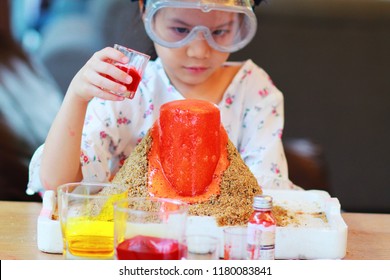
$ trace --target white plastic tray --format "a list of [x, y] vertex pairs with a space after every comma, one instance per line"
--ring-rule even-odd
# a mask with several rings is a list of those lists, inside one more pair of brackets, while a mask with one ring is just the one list
[[[317, 219], [310, 215], [302, 215], [302, 223], [298, 226], [277, 227], [276, 232], [275, 259], [339, 259], [344, 257], [346, 253], [347, 241], [347, 226], [341, 216], [340, 211], [340, 204], [337, 198], [332, 198], [327, 192], [318, 190], [302, 191], [278, 190], [263, 190], [264, 194], [272, 195], [275, 205], [281, 206], [292, 211], [299, 211], [304, 213], [325, 212], [328, 222], [326, 223]], [[50, 253], [62, 253], [62, 236], [59, 221], [51, 219], [52, 213], [55, 208], [56, 200], [53, 192], [47, 191], [44, 196], [43, 207], [41, 214], [38, 218], [37, 235], [38, 248], [42, 251]], [[187, 234], [211, 234], [219, 237], [221, 241], [221, 245], [220, 256], [223, 257], [223, 227], [218, 227], [213, 217], [198, 217], [192, 216], [188, 219]]]

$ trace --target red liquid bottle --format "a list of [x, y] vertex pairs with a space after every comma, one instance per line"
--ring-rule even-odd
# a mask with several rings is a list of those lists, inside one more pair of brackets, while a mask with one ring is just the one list
[[268, 196], [255, 196], [253, 205], [254, 211], [251, 216], [248, 223], [248, 258], [254, 260], [271, 260], [275, 259], [275, 239], [276, 221], [272, 213], [272, 197]]

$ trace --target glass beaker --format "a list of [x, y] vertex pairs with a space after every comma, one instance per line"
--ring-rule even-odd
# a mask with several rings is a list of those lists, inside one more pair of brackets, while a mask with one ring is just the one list
[[117, 259], [150, 260], [179, 260], [187, 257], [187, 249], [185, 237], [188, 205], [182, 201], [170, 199], [150, 197], [142, 198], [129, 198], [116, 202], [114, 206], [114, 213], [115, 251]]

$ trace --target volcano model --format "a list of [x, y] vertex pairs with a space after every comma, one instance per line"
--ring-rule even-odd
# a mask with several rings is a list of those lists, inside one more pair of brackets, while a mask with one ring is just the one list
[[190, 204], [189, 215], [204, 216], [211, 216], [215, 218], [219, 226], [236, 225], [245, 225], [252, 211], [253, 196], [263, 193], [256, 179], [244, 162], [235, 147], [228, 138], [227, 134], [220, 121], [220, 111], [214, 104], [204, 101], [187, 99], [167, 103], [161, 106], [159, 119], [155, 122], [153, 126], [127, 159], [112, 181], [114, 183], [129, 186], [129, 197], [149, 196], [162, 197], [182, 200]]

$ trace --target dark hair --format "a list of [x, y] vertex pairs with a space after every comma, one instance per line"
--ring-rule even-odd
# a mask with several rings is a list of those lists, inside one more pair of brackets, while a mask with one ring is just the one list
[[4, 66], [12, 70], [14, 70], [12, 65], [12, 61], [14, 58], [18, 58], [26, 63], [31, 67], [30, 61], [28, 56], [21, 46], [14, 38], [11, 29], [10, 4], [10, 0], [2, 0], [0, 3], [0, 40], [1, 44], [0, 45], [0, 66]]

